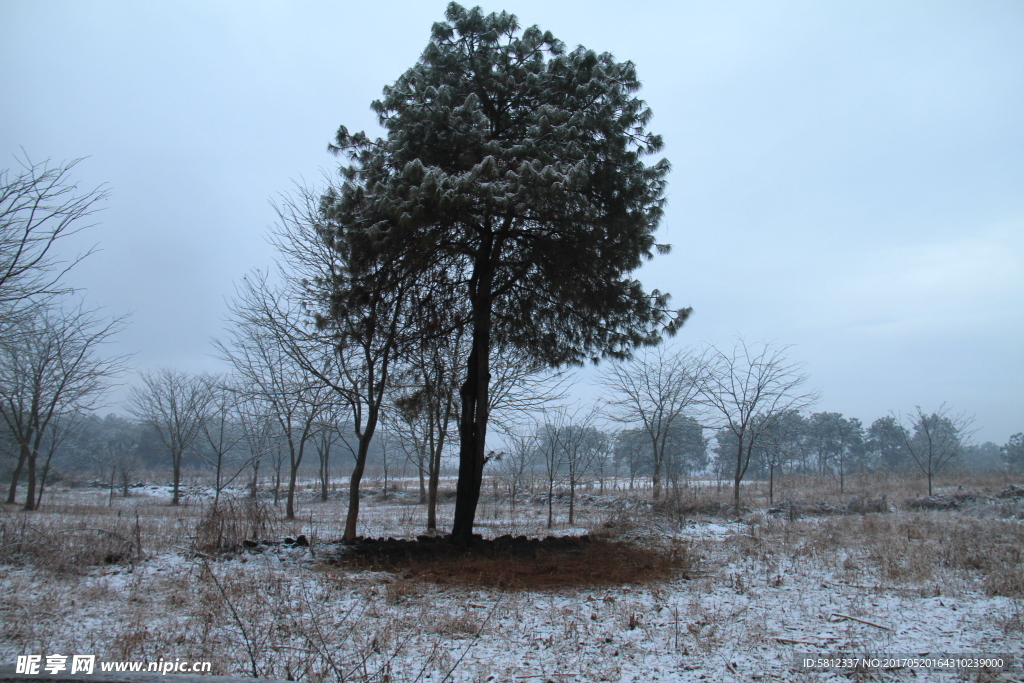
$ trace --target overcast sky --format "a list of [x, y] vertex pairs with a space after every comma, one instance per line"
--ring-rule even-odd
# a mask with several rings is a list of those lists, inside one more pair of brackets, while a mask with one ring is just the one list
[[[837, 411], [869, 422], [891, 410], [936, 409], [942, 403], [976, 416], [977, 439], [1002, 443], [1024, 423], [1024, 2], [968, 0], [961, 2], [588, 2], [507, 0], [482, 7], [516, 13], [522, 25], [538, 24], [571, 46], [579, 44], [635, 62], [654, 116], [649, 128], [665, 137], [664, 155], [672, 162], [667, 213], [658, 239], [675, 247], [639, 273], [646, 286], [672, 292], [674, 304], [696, 309], [675, 344], [728, 343], [737, 335], [789, 345], [823, 395], [815, 410]], [[234, 283], [253, 267], [268, 267], [274, 256], [263, 236], [276, 217], [269, 202], [301, 179], [314, 183], [337, 165], [325, 149], [338, 127], [379, 132], [368, 104], [416, 60], [427, 43], [432, 22], [443, 19], [445, 2], [121, 2], [0, 0], [0, 167], [12, 167], [21, 148], [34, 160], [87, 157], [74, 174], [84, 188], [108, 182], [112, 197], [77, 249], [99, 242], [101, 250], [76, 268], [68, 280], [112, 313], [131, 312], [131, 322], [114, 349], [134, 353], [137, 368], [223, 369], [211, 355], [210, 339], [221, 334]]]

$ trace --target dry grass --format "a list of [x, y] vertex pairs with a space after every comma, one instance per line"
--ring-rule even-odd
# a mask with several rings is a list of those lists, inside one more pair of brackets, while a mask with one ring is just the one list
[[61, 515], [35, 515], [16, 513], [5, 515], [0, 521], [0, 562], [11, 564], [29, 564], [59, 572], [75, 571], [99, 565], [129, 564], [143, 559], [143, 526], [139, 518], [123, 517], [110, 517], [100, 520], [89, 520]]
[[217, 503], [209, 505], [201, 515], [196, 527], [194, 547], [202, 553], [217, 553], [238, 551], [245, 540], [259, 540], [273, 538], [278, 534], [278, 525], [275, 516], [266, 504], [259, 500], [246, 497], [239, 500], [224, 498]]
[[849, 571], [874, 569], [879, 578], [892, 585], [932, 583], [937, 585], [957, 576], [978, 577], [989, 594], [1024, 598], [1024, 526], [1014, 521], [972, 518], [950, 510], [924, 513], [854, 515], [793, 522], [783, 521], [752, 527], [751, 533], [734, 537], [733, 542], [738, 552], [745, 556], [766, 560], [774, 553], [800, 558]]
[[649, 583], [687, 575], [695, 569], [695, 558], [686, 545], [678, 543], [666, 548], [656, 548], [629, 541], [606, 538], [572, 537], [527, 540], [523, 537], [509, 541], [477, 541], [471, 549], [456, 548], [443, 540], [431, 542], [367, 542], [331, 560], [334, 565], [394, 573], [406, 580], [425, 580], [437, 583], [509, 590], [539, 590]]
[[[1012, 608], [979, 619], [1013, 642], [1024, 629], [1024, 534], [1019, 520], [980, 517], [974, 510], [909, 512], [786, 519], [766, 513], [766, 489], [756, 483], [743, 491], [751, 512], [734, 524], [730, 487], [697, 486], [682, 490], [677, 508], [650, 505], [650, 491], [611, 492], [585, 510], [594, 526], [610, 535], [560, 547], [538, 545], [536, 554], [485, 552], [424, 556], [366, 556], [342, 566], [315, 566], [305, 551], [272, 546], [263, 555], [235, 551], [240, 540], [305, 535], [311, 539], [339, 537], [344, 501], [300, 498], [298, 521], [283, 521], [280, 508], [246, 509], [242, 500], [224, 501], [216, 508], [194, 502], [175, 508], [141, 495], [114, 500], [80, 491], [57, 495], [39, 513], [0, 512], [0, 573], [9, 601], [0, 605], [0, 641], [10, 651], [90, 651], [111, 659], [138, 659], [169, 655], [215, 662], [215, 673], [310, 681], [487, 680], [493, 664], [477, 651], [522, 653], [498, 681], [544, 680], [538, 673], [574, 672], [578, 680], [615, 680], [645, 657], [678, 658], [712, 670], [722, 653], [778, 651], [777, 637], [808, 639], [825, 607], [794, 592], [789, 612], [759, 601], [774, 591], [806, 586], [813, 594], [824, 581], [856, 597], [841, 612], [886, 624], [882, 607], [858, 609], [863, 596], [903, 596], [910, 607], [920, 598], [957, 593], [979, 600], [978, 587]], [[922, 493], [918, 481], [850, 479], [841, 495], [835, 482], [786, 480], [776, 496], [844, 505], [855, 495], [873, 498], [886, 494], [897, 506]], [[423, 508], [390, 493], [387, 500], [367, 499], [362, 534], [411, 535], [423, 528]], [[488, 501], [485, 533], [545, 534], [546, 509], [521, 502], [512, 515], [505, 500]], [[128, 539], [144, 561], [125, 566], [104, 564], [107, 553], [85, 556], [84, 547], [100, 550], [100, 536]], [[963, 488], [994, 496], [1006, 481], [962, 480]], [[677, 544], [666, 539], [689, 528], [695, 541]], [[889, 634], [854, 622], [848, 633]], [[331, 544], [313, 542], [316, 559], [326, 556]], [[100, 529], [89, 543], [78, 529]], [[698, 578], [684, 583], [663, 580], [682, 576]], [[391, 576], [353, 570], [387, 569]]]

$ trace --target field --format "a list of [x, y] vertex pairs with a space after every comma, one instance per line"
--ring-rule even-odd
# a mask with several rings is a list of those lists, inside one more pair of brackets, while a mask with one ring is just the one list
[[[761, 483], [749, 484], [739, 516], [730, 506], [731, 491], [712, 483], [686, 485], [655, 507], [647, 490], [595, 487], [581, 492], [574, 525], [566, 524], [566, 495], [555, 501], [559, 524], [547, 530], [547, 502], [541, 494], [523, 495], [513, 506], [488, 486], [478, 514], [478, 529], [485, 539], [503, 539], [472, 554], [410, 551], [443, 543], [339, 545], [346, 501], [339, 495], [320, 503], [312, 486], [300, 493], [298, 519], [287, 523], [270, 501], [231, 497], [215, 508], [205, 488], [193, 486], [183, 506], [171, 508], [166, 486], [136, 486], [128, 499], [89, 487], [54, 490], [40, 512], [25, 514], [9, 505], [0, 515], [0, 664], [8, 668], [23, 654], [95, 654], [98, 661], [209, 661], [213, 673], [304, 681], [421, 682], [673, 681], [1024, 680], [1024, 491], [1001, 477], [942, 480], [934, 498], [922, 498], [921, 481], [884, 478], [849, 481], [842, 495], [833, 481], [778, 481], [773, 508]], [[371, 482], [363, 502], [361, 532], [368, 537], [416, 538], [426, 518], [414, 486], [385, 495]], [[935, 671], [901, 662], [862, 670], [809, 668], [802, 660], [829, 657], [919, 657], [942, 655], [1014, 657], [1012, 671]], [[536, 543], [509, 537], [587, 536]], [[451, 517], [450, 502], [439, 510], [443, 525]]]

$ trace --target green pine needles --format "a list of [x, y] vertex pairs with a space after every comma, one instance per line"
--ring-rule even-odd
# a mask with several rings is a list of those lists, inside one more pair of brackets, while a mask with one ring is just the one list
[[444, 22], [436, 23], [422, 57], [372, 104], [387, 135], [377, 140], [341, 127], [331, 149], [348, 157], [342, 188], [324, 198], [324, 209], [351, 259], [376, 264], [366, 272], [387, 273], [378, 286], [414, 282], [424, 309], [437, 312], [431, 331], [467, 327], [474, 338], [462, 390], [460, 478], [454, 536], [469, 543], [483, 468], [490, 352], [493, 344], [510, 344], [551, 366], [571, 365], [602, 357], [627, 358], [637, 346], [655, 344], [681, 327], [691, 309], [670, 310], [668, 294], [647, 290], [629, 275], [654, 254], [669, 251], [652, 236], [663, 216], [668, 160], [643, 161], [662, 149], [662, 138], [646, 130], [652, 112], [636, 94], [641, 87], [633, 64], [580, 47], [570, 51], [549, 33], [533, 27], [522, 30], [513, 14], [489, 14], [450, 3]]

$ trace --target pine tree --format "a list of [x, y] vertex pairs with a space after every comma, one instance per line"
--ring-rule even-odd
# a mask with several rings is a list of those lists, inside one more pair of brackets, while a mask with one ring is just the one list
[[[690, 309], [669, 310], [667, 294], [648, 292], [629, 274], [666, 246], [655, 243], [653, 233], [662, 218], [668, 163], [664, 158], [648, 167], [643, 158], [662, 149], [662, 139], [646, 130], [652, 111], [634, 94], [641, 88], [634, 65], [581, 47], [570, 51], [549, 33], [534, 26], [521, 31], [515, 16], [503, 12], [489, 15], [451, 3], [419, 60], [372, 104], [387, 135], [375, 140], [340, 127], [333, 149], [350, 157], [341, 190], [324, 198], [341, 236], [355, 249], [387, 259], [393, 273], [413, 273], [432, 298], [454, 302], [448, 309], [467, 311], [457, 324], [468, 327], [472, 341], [461, 391], [460, 464], [453, 537], [461, 543], [470, 543], [484, 465], [491, 348], [499, 343], [513, 345], [554, 367], [602, 357], [627, 358], [636, 346], [657, 344], [664, 333], [673, 334], [686, 320]], [[444, 333], [441, 324], [423, 332]]]

